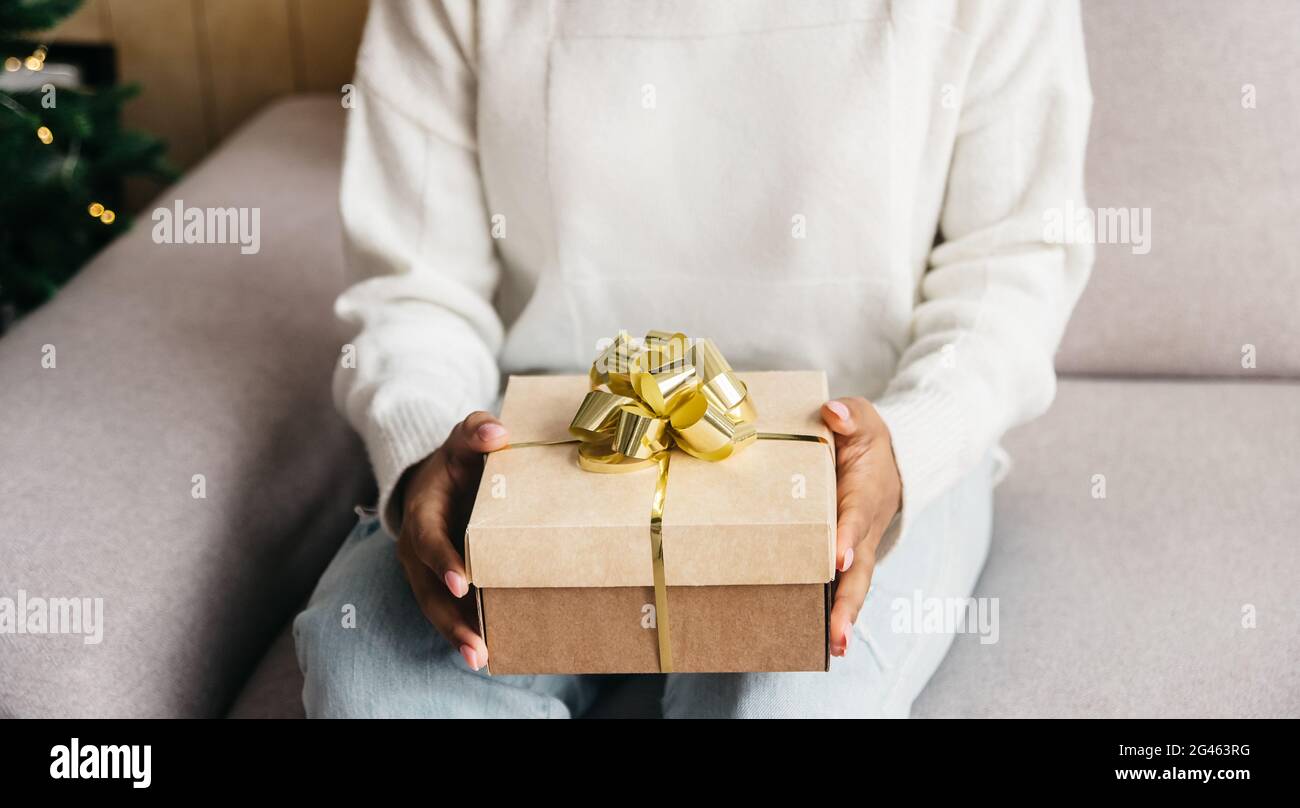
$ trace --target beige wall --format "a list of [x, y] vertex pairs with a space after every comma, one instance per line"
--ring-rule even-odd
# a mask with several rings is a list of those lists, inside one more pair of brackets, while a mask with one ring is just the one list
[[167, 140], [171, 161], [183, 169], [193, 165], [226, 135], [273, 98], [297, 92], [337, 92], [351, 75], [368, 0], [87, 0], [79, 11], [47, 35], [50, 41], [109, 42], [116, 47], [120, 81], [140, 83], [142, 92], [125, 110], [126, 123]]

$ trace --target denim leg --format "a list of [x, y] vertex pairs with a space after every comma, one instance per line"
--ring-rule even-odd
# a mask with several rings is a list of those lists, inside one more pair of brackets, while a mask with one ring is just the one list
[[832, 659], [829, 673], [677, 674], [667, 676], [663, 702], [665, 717], [759, 718], [796, 717], [907, 717], [913, 701], [940, 664], [954, 638], [953, 632], [899, 630], [894, 620], [896, 598], [911, 601], [916, 597], [966, 598], [971, 595], [987, 555], [991, 533], [992, 495], [997, 462], [992, 456], [919, 515], [887, 557], [879, 563], [845, 657]]
[[568, 717], [583, 712], [595, 698], [599, 679], [573, 676], [490, 676], [484, 671], [471, 671], [457, 650], [441, 637], [420, 611], [397, 559], [395, 541], [382, 530], [375, 516], [361, 519], [321, 579], [306, 609], [294, 620], [294, 633], [299, 663], [305, 678], [303, 698], [308, 717]]

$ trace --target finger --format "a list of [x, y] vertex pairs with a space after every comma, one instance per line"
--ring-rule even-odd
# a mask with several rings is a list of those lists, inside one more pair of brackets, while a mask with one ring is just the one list
[[455, 426], [442, 447], [457, 460], [466, 455], [478, 457], [484, 453], [503, 448], [508, 442], [508, 432], [502, 423], [490, 413], [476, 410]]
[[862, 410], [866, 400], [856, 397], [833, 399], [822, 405], [821, 413], [823, 420], [830, 429], [838, 436], [848, 437], [857, 435], [864, 422]]
[[864, 501], [862, 493], [851, 490], [855, 487], [850, 484], [841, 484], [840, 500], [836, 532], [837, 569], [843, 573], [851, 569], [857, 557], [858, 547], [868, 540], [871, 532], [871, 517], [859, 503]]
[[827, 401], [822, 408], [822, 418], [836, 435], [836, 452], [838, 515], [836, 538], [837, 567], [841, 572], [850, 569], [862, 546], [873, 547], [883, 529], [877, 529], [873, 504], [877, 499], [880, 477], [880, 454], [873, 449], [874, 424], [878, 419], [870, 403], [860, 396]]
[[[836, 434], [841, 447], [837, 454], [837, 484], [838, 516], [836, 534], [836, 566], [839, 571], [849, 571], [854, 561], [856, 548], [867, 536], [871, 522], [870, 515], [864, 507], [870, 500], [868, 465], [863, 462], [866, 453], [858, 450], [856, 438], [856, 422], [847, 401], [835, 400], [824, 403], [822, 410], [823, 418]], [[853, 446], [842, 445], [851, 441]]]
[[471, 602], [453, 600], [438, 585], [418, 561], [413, 564], [404, 564], [413, 593], [424, 615], [440, 634], [459, 651], [471, 669], [478, 670], [487, 664], [488, 654], [486, 645], [475, 627], [477, 623], [476, 611], [469, 607]]
[[830, 621], [830, 634], [831, 652], [833, 656], [844, 656], [848, 648], [852, 627], [856, 622], [870, 586], [874, 564], [863, 558], [858, 564], [839, 576]]
[[[453, 489], [461, 496], [469, 495], [479, 482], [486, 454], [505, 447], [508, 443], [508, 432], [498, 419], [484, 411], [475, 411], [459, 423], [448, 437], [443, 447], [448, 457], [447, 471], [453, 482]], [[448, 515], [454, 512], [453, 508], [446, 511]]]
[[400, 540], [409, 546], [414, 555], [437, 577], [454, 597], [461, 598], [468, 594], [469, 584], [461, 554], [457, 551], [448, 533], [447, 526], [451, 506], [452, 484], [446, 474], [438, 474], [425, 492], [419, 504], [413, 507], [402, 522]]

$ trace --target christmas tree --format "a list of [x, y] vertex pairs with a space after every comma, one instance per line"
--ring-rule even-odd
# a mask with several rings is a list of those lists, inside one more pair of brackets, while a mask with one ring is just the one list
[[[39, 77], [52, 48], [38, 43], [38, 32], [50, 29], [74, 11], [83, 0], [0, 0], [0, 146], [0, 331], [7, 320], [40, 305], [81, 268], [88, 259], [129, 226], [122, 196], [124, 179], [135, 176], [165, 180], [174, 175], [163, 159], [164, 143], [152, 137], [120, 127], [121, 105], [137, 91], [135, 87], [81, 88], [58, 86]], [[38, 81], [15, 81], [25, 71]], [[33, 89], [5, 89], [16, 85]]]

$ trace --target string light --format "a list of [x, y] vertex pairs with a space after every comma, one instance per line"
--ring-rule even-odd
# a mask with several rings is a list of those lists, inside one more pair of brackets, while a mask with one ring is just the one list
[[44, 64], [48, 51], [44, 45], [40, 45], [34, 50], [32, 54], [24, 59], [20, 59], [14, 56], [7, 57], [4, 61], [4, 67], [7, 72], [15, 72], [24, 66], [29, 70], [35, 72], [43, 71]]
[[[36, 72], [43, 70], [47, 51], [46, 46], [42, 45], [37, 47], [31, 55], [22, 60], [12, 56], [5, 58], [4, 67], [7, 72], [15, 72], [24, 67], [31, 71]], [[87, 211], [90, 216], [96, 218], [105, 225], [112, 225], [116, 219], [116, 213], [99, 202], [92, 202], [87, 207]], [[36, 129], [36, 137], [45, 145], [50, 145], [54, 139], [53, 133], [49, 127], [42, 125]]]
[[97, 202], [93, 202], [86, 208], [89, 215], [100, 220], [103, 224], [108, 225], [112, 224], [116, 218], [115, 212], [110, 209], [105, 208], [105, 206]]
[[35, 51], [24, 61], [24, 65], [29, 71], [38, 72], [43, 70], [45, 60], [47, 53], [46, 49], [43, 45], [37, 47]]

